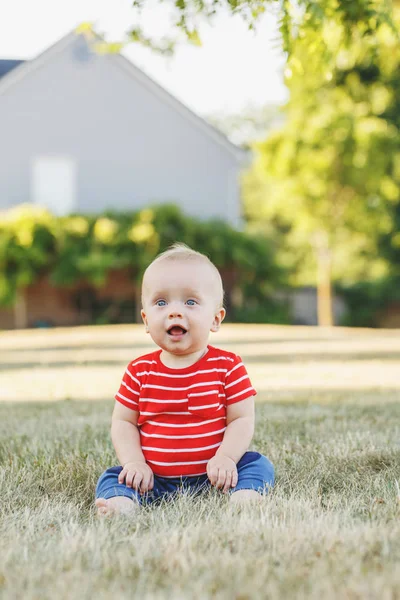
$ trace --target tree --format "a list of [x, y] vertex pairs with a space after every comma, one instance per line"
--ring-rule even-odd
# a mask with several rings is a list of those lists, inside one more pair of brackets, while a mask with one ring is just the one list
[[[340, 2], [354, 9], [353, 19], [347, 22], [335, 2], [326, 3], [325, 19], [318, 22], [318, 26], [310, 30], [309, 21], [313, 19], [305, 11], [291, 42], [291, 50], [286, 69], [286, 80], [290, 93], [284, 126], [259, 145], [259, 159], [246, 183], [248, 195], [263, 205], [265, 217], [284, 222], [300, 247], [307, 240], [313, 249], [317, 266], [319, 324], [332, 325], [331, 281], [333, 267], [342, 274], [347, 271], [349, 258], [363, 256], [370, 259], [377, 254], [380, 238], [393, 234], [393, 213], [399, 202], [400, 174], [400, 150], [398, 98], [398, 70], [400, 63], [399, 36], [393, 13], [385, 3], [381, 3], [382, 11], [378, 16], [372, 2]], [[377, 272], [386, 268], [382, 260], [376, 260], [374, 266]]]
[[[165, 36], [157, 40], [148, 36], [140, 23], [140, 15], [144, 8], [149, 4], [148, 0], [133, 0], [133, 7], [137, 12], [135, 20], [136, 25], [127, 29], [127, 37], [129, 41], [139, 42], [161, 52], [171, 52], [179, 38], [179, 33], [183, 34], [185, 39], [197, 45], [201, 44], [199, 26], [202, 20], [211, 20], [216, 14], [227, 11], [235, 15], [239, 15], [247, 22], [250, 29], [257, 28], [257, 19], [267, 11], [278, 16], [279, 20], [279, 28], [284, 49], [290, 56], [294, 46], [293, 42], [297, 39], [300, 30], [310, 32], [320, 28], [327, 19], [333, 19], [341, 24], [345, 33], [350, 37], [354, 24], [365, 22], [372, 31], [377, 25], [388, 20], [388, 0], [298, 0], [294, 2], [287, 0], [176, 0], [168, 5], [169, 11], [169, 20], [166, 20], [166, 28], [169, 34], [171, 29], [176, 33], [171, 37]], [[159, 0], [160, 6], [163, 0]]]

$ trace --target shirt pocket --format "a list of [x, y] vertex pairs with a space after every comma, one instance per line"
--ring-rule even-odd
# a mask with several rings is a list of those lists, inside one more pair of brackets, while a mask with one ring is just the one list
[[222, 416], [223, 412], [220, 408], [223, 398], [219, 396], [220, 390], [216, 389], [205, 392], [192, 392], [188, 394], [188, 411], [194, 415], [206, 418], [220, 415]]

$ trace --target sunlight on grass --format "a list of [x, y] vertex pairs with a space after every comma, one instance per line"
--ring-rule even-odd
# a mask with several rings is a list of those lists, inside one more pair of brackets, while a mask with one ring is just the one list
[[[211, 337], [210, 342], [242, 356], [254, 385], [259, 393], [258, 399], [273, 399], [274, 393], [290, 397], [323, 391], [400, 391], [400, 333], [396, 331], [336, 329], [329, 330], [299, 327], [225, 325], [219, 334]], [[112, 399], [128, 361], [155, 348], [141, 326], [107, 326], [20, 332], [4, 332], [0, 334], [0, 401], [45, 401], [69, 399]]]

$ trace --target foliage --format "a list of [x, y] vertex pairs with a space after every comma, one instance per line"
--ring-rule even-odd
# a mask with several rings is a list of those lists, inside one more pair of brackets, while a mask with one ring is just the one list
[[52, 265], [58, 241], [57, 223], [46, 210], [38, 207], [23, 205], [16, 210], [7, 211], [1, 215], [0, 226], [0, 304], [11, 304], [14, 300], [16, 290], [32, 283], [42, 271]]
[[284, 274], [275, 262], [272, 247], [265, 238], [261, 239], [236, 230], [224, 222], [219, 220], [199, 221], [186, 215], [174, 205], [153, 206], [134, 212], [114, 213], [110, 212], [100, 215], [85, 215], [76, 214], [57, 218], [44, 209], [28, 205], [21, 205], [5, 212], [0, 227], [0, 305], [10, 305], [14, 302], [17, 290], [25, 288], [44, 273], [48, 274], [52, 282], [60, 286], [72, 284], [80, 280], [85, 280], [97, 286], [103, 285], [109, 270], [128, 268], [133, 279], [140, 280], [144, 270], [157, 254], [176, 241], [184, 242], [209, 256], [220, 270], [234, 274], [234, 284], [238, 287], [262, 282], [264, 293], [258, 292], [258, 303], [267, 297], [275, 283], [283, 280]]
[[[217, 14], [226, 13], [240, 16], [247, 24], [250, 30], [256, 29], [261, 16], [267, 13], [277, 16], [284, 51], [291, 55], [294, 50], [294, 41], [300, 32], [318, 30], [328, 18], [340, 23], [345, 34], [350, 36], [354, 25], [362, 22], [366, 24], [366, 31], [373, 30], [378, 25], [384, 22], [390, 23], [386, 8], [388, 0], [299, 0], [295, 3], [288, 0], [178, 0], [166, 6], [159, 0], [158, 10], [164, 9], [164, 14], [158, 16], [165, 24], [166, 34], [157, 39], [145, 32], [146, 28], [141, 25], [142, 12], [150, 5], [149, 0], [134, 0], [133, 4], [135, 25], [128, 28], [126, 37], [128, 42], [138, 42], [144, 46], [165, 54], [171, 54], [179, 41], [184, 40], [197, 46], [201, 45], [200, 24], [205, 21], [211, 21]], [[120, 47], [119, 43], [110, 44], [111, 52]], [[87, 32], [90, 24], [84, 23], [80, 29]], [[153, 4], [150, 9], [154, 11]]]
[[357, 326], [364, 327], [379, 327], [379, 318], [392, 303], [400, 303], [400, 277], [387, 277], [373, 282], [360, 282], [351, 286], [345, 286], [341, 285], [337, 286], [337, 290], [346, 303], [347, 311], [342, 323], [342, 325], [353, 327]]
[[[324, 3], [331, 7], [312, 30], [309, 25], [313, 18], [304, 13], [298, 24], [285, 74], [291, 97], [286, 109], [286, 121], [282, 128], [273, 132], [264, 143], [258, 145], [258, 160], [244, 182], [248, 218], [258, 220], [261, 216], [277, 227], [287, 227], [284, 252], [295, 255], [309, 247], [297, 283], [314, 282], [311, 272], [315, 267], [314, 249], [323, 246], [333, 251], [333, 277], [351, 282], [364, 278], [378, 278], [388, 273], [390, 267], [385, 257], [378, 254], [383, 239], [396, 235], [394, 216], [400, 201], [400, 157], [398, 71], [400, 60], [399, 36], [387, 4], [380, 3], [380, 16], [374, 15], [378, 3], [361, 2]], [[348, 8], [346, 20], [343, 11]]]
[[[378, 250], [383, 260], [385, 260], [389, 266], [388, 271], [392, 277], [400, 277], [400, 201], [391, 206], [391, 216], [392, 226], [389, 234], [380, 236], [378, 243]], [[399, 107], [399, 116], [400, 114], [400, 105]]]

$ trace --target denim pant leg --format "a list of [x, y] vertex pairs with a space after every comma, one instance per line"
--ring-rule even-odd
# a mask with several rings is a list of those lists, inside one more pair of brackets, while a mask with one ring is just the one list
[[[151, 503], [163, 497], [169, 496], [175, 492], [181, 487], [191, 489], [196, 495], [206, 490], [210, 485], [207, 476], [176, 478], [165, 478], [154, 475], [154, 488], [143, 495], [124, 484], [118, 483], [118, 475], [122, 470], [122, 466], [116, 466], [106, 470], [100, 477], [96, 487], [95, 497], [107, 499], [118, 496], [124, 496], [137, 501], [141, 504], [146, 503]], [[267, 493], [274, 483], [274, 468], [271, 462], [264, 456], [257, 452], [246, 452], [237, 464], [238, 476], [238, 483], [236, 487], [229, 490], [229, 494], [242, 489], [254, 489], [260, 493]]]
[[122, 470], [122, 466], [116, 466], [108, 469], [101, 475], [96, 486], [95, 497], [107, 499], [118, 496], [123, 496], [139, 502], [139, 504], [150, 504], [163, 497], [172, 495], [179, 487], [181, 482], [180, 478], [176, 478], [172, 479], [164, 478], [154, 475], [154, 484], [153, 489], [148, 492], [141, 494], [132, 488], [128, 487], [123, 483], [118, 483], [118, 476]]
[[141, 499], [140, 494], [133, 489], [128, 487], [124, 484], [118, 483], [118, 476], [122, 470], [122, 466], [116, 466], [108, 469], [101, 475], [97, 483], [95, 494], [95, 498], [103, 498], [108, 499], [113, 497], [122, 496], [127, 497], [133, 500], [137, 500], [141, 504]]
[[273, 487], [274, 481], [274, 467], [267, 457], [257, 452], [246, 452], [237, 464], [238, 476], [238, 482], [235, 488], [231, 488], [229, 492], [231, 494], [237, 491], [247, 489], [253, 489], [257, 491], [261, 494], [267, 494], [269, 490]]

